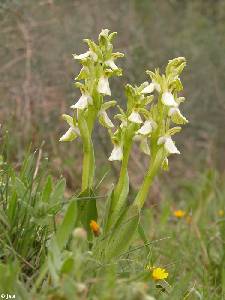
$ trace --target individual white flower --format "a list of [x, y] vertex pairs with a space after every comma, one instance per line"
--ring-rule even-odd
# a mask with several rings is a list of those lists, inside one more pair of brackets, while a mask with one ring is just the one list
[[59, 140], [61, 142], [70, 141], [74, 140], [77, 136], [77, 134], [74, 128], [71, 127]]
[[68, 141], [72, 141], [79, 136], [80, 136], [80, 132], [78, 127], [74, 124], [74, 121], [72, 117], [68, 115], [65, 114], [62, 116], [64, 120], [68, 123], [70, 127], [65, 134], [61, 137], [59, 141], [63, 142]]
[[178, 106], [178, 105], [175, 100], [173, 95], [171, 94], [173, 93], [166, 91], [168, 92], [164, 92], [162, 95], [162, 103], [167, 106], [171, 106], [175, 107]]
[[152, 93], [153, 92], [155, 88], [155, 84], [153, 82], [151, 83], [144, 88], [141, 92], [141, 94], [145, 94]]
[[159, 92], [161, 92], [161, 88], [159, 83], [158, 83], [153, 80], [152, 82], [154, 85], [155, 90], [157, 90], [157, 92], [161, 93]]
[[82, 54], [78, 54], [80, 55], [73, 54], [74, 59], [78, 60], [82, 60], [88, 58], [91, 54], [91, 52], [89, 51], [86, 52]]
[[121, 161], [123, 157], [123, 151], [121, 146], [119, 145], [114, 145], [114, 147], [108, 160], [110, 161], [114, 161], [116, 160]]
[[143, 122], [140, 115], [137, 111], [132, 111], [132, 112], [128, 118], [129, 121], [135, 123], [139, 124], [143, 123]]
[[98, 57], [96, 53], [91, 50], [88, 51], [84, 53], [79, 55], [73, 54], [74, 59], [79, 60], [83, 60], [89, 57], [90, 57], [95, 61], [97, 61]]
[[136, 135], [133, 137], [133, 141], [139, 142], [140, 143], [140, 147], [141, 151], [147, 155], [150, 155], [150, 149], [148, 144], [148, 140], [146, 136], [140, 135]]
[[105, 64], [111, 68], [113, 70], [117, 70], [118, 68], [114, 62], [114, 60], [112, 59], [105, 61]]
[[188, 123], [188, 121], [181, 113], [179, 109], [180, 108], [175, 107], [171, 107], [173, 108], [170, 108], [168, 114], [171, 118], [174, 123], [177, 124], [184, 124]]
[[152, 131], [152, 130], [156, 128], [157, 124], [152, 120], [146, 120], [142, 126], [137, 132], [138, 134], [145, 135], [149, 135]]
[[86, 94], [82, 94], [82, 95], [77, 102], [77, 103], [71, 106], [72, 109], [81, 109], [81, 110], [85, 109], [88, 105], [88, 104], [92, 104], [92, 99], [90, 95]]
[[170, 136], [164, 136], [159, 138], [157, 144], [159, 145], [164, 144], [164, 147], [167, 152], [171, 154], [180, 154], [179, 150], [176, 148], [175, 144], [171, 138]]
[[101, 124], [105, 127], [109, 128], [113, 128], [114, 126], [114, 125], [108, 116], [105, 110], [103, 109], [102, 108], [99, 112], [99, 120]]
[[110, 90], [108, 78], [105, 76], [101, 76], [99, 80], [97, 89], [100, 94], [102, 94], [111, 96], [111, 90]]

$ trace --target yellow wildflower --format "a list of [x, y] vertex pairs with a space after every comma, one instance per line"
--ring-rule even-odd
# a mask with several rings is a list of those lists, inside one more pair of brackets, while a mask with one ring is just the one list
[[224, 215], [224, 211], [225, 210], [221, 209], [218, 211], [218, 215], [221, 217], [225, 216]]
[[186, 214], [186, 212], [182, 210], [175, 210], [173, 213], [174, 216], [178, 218], [183, 218]]
[[90, 226], [90, 227], [95, 236], [99, 236], [100, 232], [100, 227], [98, 223], [96, 221], [92, 220], [91, 219]]
[[168, 271], [167, 273], [165, 269], [157, 267], [158, 268], [153, 268], [152, 274], [152, 278], [155, 280], [161, 280], [166, 279], [169, 275]]

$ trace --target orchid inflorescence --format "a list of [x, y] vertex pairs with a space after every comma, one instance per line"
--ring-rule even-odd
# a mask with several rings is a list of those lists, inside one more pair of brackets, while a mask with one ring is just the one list
[[[91, 117], [92, 114], [96, 115], [99, 121], [104, 127], [109, 128], [115, 127], [109, 118], [106, 111], [111, 107], [115, 106], [116, 101], [112, 101], [104, 102], [103, 100], [104, 96], [111, 96], [111, 90], [109, 84], [109, 78], [113, 76], [122, 76], [122, 71], [115, 63], [116, 59], [125, 56], [121, 53], [113, 51], [112, 41], [116, 34], [114, 31], [111, 35], [107, 29], [101, 32], [99, 36], [99, 45], [88, 39], [83, 40], [89, 45], [89, 51], [79, 55], [74, 54], [73, 57], [81, 63], [82, 68], [79, 74], [76, 78], [77, 82], [74, 84], [81, 90], [81, 96], [77, 102], [70, 107], [76, 112], [73, 117], [66, 115], [62, 116], [66, 120], [70, 127], [68, 131], [60, 138], [60, 141], [71, 141], [80, 135], [80, 132], [77, 120], [80, 113], [84, 113], [87, 120]], [[79, 82], [81, 79], [83, 82]]]
[[[99, 33], [98, 44], [89, 39], [84, 40], [89, 48], [87, 52], [79, 55], [73, 55], [75, 60], [79, 61], [82, 66], [81, 70], [76, 79], [75, 85], [80, 89], [81, 95], [77, 102], [70, 107], [74, 110], [73, 116], [63, 114], [63, 119], [68, 123], [69, 129], [60, 139], [60, 141], [72, 141], [78, 137], [82, 140], [83, 150], [82, 193], [93, 188], [95, 167], [95, 158], [92, 137], [93, 128], [96, 120], [107, 129], [114, 148], [109, 157], [109, 161], [122, 161], [118, 181], [110, 196], [103, 228], [105, 234], [125, 219], [132, 216], [133, 220], [127, 227], [127, 232], [132, 236], [139, 223], [139, 213], [146, 199], [153, 180], [160, 168], [168, 170], [168, 156], [180, 153], [175, 144], [172, 137], [181, 130], [181, 126], [189, 121], [183, 116], [180, 110], [180, 104], [186, 99], [178, 95], [183, 89], [180, 76], [187, 62], [183, 56], [168, 61], [164, 74], [160, 73], [159, 68], [154, 71], [146, 71], [151, 81], [133, 86], [127, 83], [125, 90], [127, 105], [125, 111], [114, 99], [105, 101], [105, 97], [111, 97], [111, 91], [109, 81], [112, 76], [122, 76], [122, 70], [115, 63], [116, 59], [123, 57], [122, 53], [113, 51], [112, 41], [116, 34], [115, 32], [111, 33], [106, 29]], [[137, 141], [140, 145], [141, 151], [150, 157], [149, 166], [134, 201], [128, 204], [127, 198], [129, 191], [128, 163], [132, 146]], [[118, 112], [111, 121], [109, 117], [107, 111], [116, 105]], [[114, 245], [119, 244], [117, 237], [112, 235], [109, 248], [112, 254]], [[125, 237], [121, 235], [121, 245]], [[126, 245], [130, 244], [128, 238]]]
[[[81, 96], [77, 102], [70, 107], [76, 111], [73, 117], [66, 115], [62, 115], [71, 128], [61, 137], [60, 141], [71, 141], [80, 136], [80, 132], [77, 119], [82, 111], [87, 119], [94, 111], [100, 123], [109, 130], [110, 135], [114, 145], [114, 148], [109, 158], [110, 161], [123, 159], [123, 155], [124, 137], [127, 131], [132, 131], [131, 135], [134, 141], [139, 141], [141, 150], [146, 154], [150, 156], [151, 151], [158, 147], [164, 146], [167, 154], [180, 153], [171, 137], [176, 133], [180, 131], [182, 127], [176, 127], [170, 128], [171, 123], [179, 125], [187, 123], [187, 119], [180, 112], [179, 105], [186, 99], [183, 97], [179, 97], [178, 94], [183, 88], [179, 76], [186, 64], [185, 57], [179, 57], [169, 61], [165, 74], [160, 75], [159, 70], [145, 72], [150, 76], [151, 83], [145, 82], [139, 86], [126, 85], [127, 105], [127, 110], [125, 113], [118, 104], [119, 114], [115, 115], [115, 118], [120, 120], [120, 124], [116, 130], [112, 130], [115, 126], [108, 116], [107, 110], [117, 104], [116, 100], [105, 102], [103, 100], [104, 96], [111, 96], [111, 90], [109, 84], [109, 78], [113, 76], [120, 76], [122, 71], [115, 63], [116, 58], [123, 57], [123, 54], [118, 52], [113, 53], [111, 43], [116, 33], [109, 34], [109, 30], [103, 30], [99, 36], [99, 46], [90, 40], [86, 39], [89, 49], [86, 53], [78, 55], [73, 55], [75, 60], [79, 60], [83, 67], [75, 80], [83, 80], [83, 83], [76, 82], [76, 86], [81, 89]], [[164, 164], [168, 163], [166, 158]], [[154, 98], [158, 98], [156, 102]], [[152, 145], [149, 141], [152, 140]]]

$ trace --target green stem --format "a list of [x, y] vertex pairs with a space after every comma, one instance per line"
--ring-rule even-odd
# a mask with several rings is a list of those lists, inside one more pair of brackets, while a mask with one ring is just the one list
[[83, 191], [89, 188], [93, 185], [95, 168], [95, 165], [94, 150], [91, 138], [92, 130], [93, 126], [89, 129], [84, 115], [80, 115], [78, 121], [78, 123], [81, 134], [83, 145], [83, 159], [82, 180], [82, 191]]
[[94, 159], [94, 151], [93, 147], [92, 142], [90, 139], [87, 143], [87, 141], [84, 142], [83, 140], [83, 150], [84, 154], [83, 159], [82, 180], [82, 191], [86, 190], [86, 189], [91, 187], [93, 185], [94, 175], [95, 164]]
[[111, 228], [115, 223], [119, 217], [121, 212], [123, 208], [126, 203], [127, 197], [129, 190], [129, 179], [127, 170], [129, 159], [131, 149], [132, 141], [132, 134], [131, 134], [126, 137], [124, 144], [123, 153], [123, 158], [118, 182], [115, 188], [114, 193], [112, 200], [110, 211], [107, 222], [107, 227], [106, 225], [107, 230]]
[[131, 141], [130, 140], [128, 144], [124, 147], [123, 158], [121, 167], [120, 171], [119, 178], [118, 182], [116, 186], [114, 196], [115, 194], [115, 199], [119, 199], [118, 198], [123, 188], [124, 184], [127, 174], [127, 170], [129, 159], [131, 147]]
[[144, 204], [148, 194], [150, 188], [154, 178], [156, 175], [165, 157], [165, 153], [163, 148], [159, 149], [153, 161], [152, 163], [151, 161], [149, 168], [139, 191], [133, 203], [133, 205], [138, 207], [140, 209], [142, 208]]

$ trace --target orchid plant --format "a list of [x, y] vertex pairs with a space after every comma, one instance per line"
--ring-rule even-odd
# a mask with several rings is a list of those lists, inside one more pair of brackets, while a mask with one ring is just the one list
[[[127, 84], [125, 88], [127, 103], [126, 111], [122, 109], [115, 100], [107, 99], [112, 96], [109, 82], [113, 76], [122, 76], [122, 70], [116, 65], [115, 61], [124, 56], [121, 52], [113, 52], [112, 42], [116, 34], [115, 32], [111, 33], [106, 29], [99, 34], [98, 44], [89, 39], [84, 40], [89, 48], [87, 52], [79, 55], [73, 55], [75, 60], [79, 61], [82, 67], [75, 84], [80, 90], [81, 95], [78, 101], [71, 106], [74, 115], [63, 115], [63, 119], [68, 123], [69, 129], [60, 139], [60, 141], [72, 141], [80, 136], [83, 146], [82, 192], [78, 197], [81, 201], [84, 194], [90, 200], [78, 205], [78, 218], [89, 233], [88, 237], [92, 243], [93, 252], [101, 260], [108, 261], [120, 255], [130, 244], [135, 233], [140, 225], [140, 212], [147, 198], [153, 179], [161, 169], [168, 170], [168, 158], [173, 154], [180, 154], [173, 139], [174, 135], [182, 130], [180, 125], [187, 124], [187, 120], [180, 111], [180, 104], [186, 99], [178, 94], [184, 89], [179, 77], [186, 64], [185, 57], [179, 57], [169, 61], [164, 74], [160, 73], [159, 69], [146, 72], [150, 80], [135, 86]], [[90, 225], [93, 221], [98, 222], [94, 185], [95, 171], [95, 159], [92, 136], [94, 126], [97, 119], [101, 125], [107, 129], [113, 145], [112, 151], [109, 157], [109, 161], [121, 161], [120, 173], [118, 180], [108, 196], [105, 210], [101, 224], [101, 233], [97, 235], [92, 232]], [[139, 143], [141, 151], [149, 157], [149, 165], [141, 185], [133, 202], [128, 204], [129, 183], [128, 166], [132, 146], [135, 141]], [[115, 106], [119, 109], [112, 122], [107, 113], [108, 109]]]

